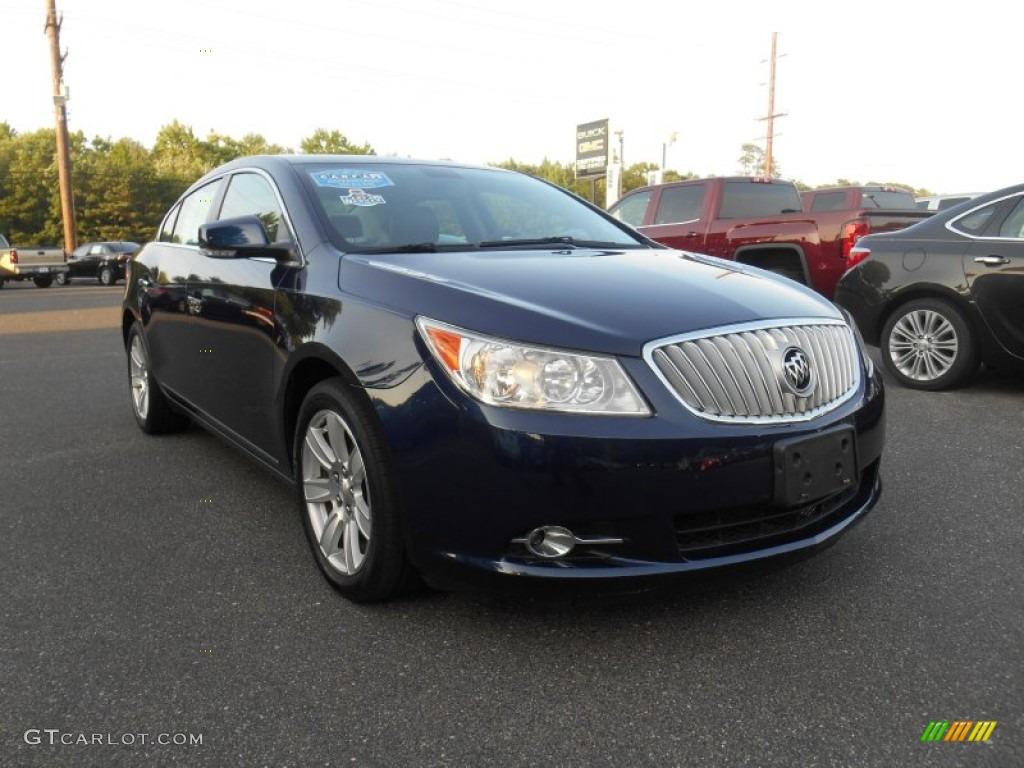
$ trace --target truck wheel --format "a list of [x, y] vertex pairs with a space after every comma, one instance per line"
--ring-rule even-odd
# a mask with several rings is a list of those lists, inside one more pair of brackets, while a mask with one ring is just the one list
[[978, 347], [968, 320], [958, 308], [948, 301], [938, 298], [926, 298], [909, 302], [895, 310], [883, 327], [880, 346], [883, 362], [891, 374], [904, 386], [925, 390], [939, 390], [953, 388], [966, 382], [977, 370], [979, 363]]
[[98, 279], [101, 284], [105, 286], [111, 286], [114, 282], [114, 278], [112, 270], [108, 267], [103, 267], [98, 274]]
[[140, 428], [148, 434], [163, 434], [182, 430], [188, 425], [188, 418], [173, 408], [164, 396], [151, 372], [147, 348], [140, 325], [137, 321], [130, 329], [127, 346], [130, 392], [134, 416]]
[[64, 286], [68, 284], [70, 280], [66, 272], [62, 272], [57, 274], [56, 279], [57, 285]]
[[381, 431], [368, 404], [360, 399], [361, 393], [350, 390], [340, 379], [330, 379], [315, 386], [305, 398], [299, 412], [293, 450], [297, 500], [310, 549], [322, 573], [337, 591], [356, 602], [382, 601], [407, 589], [411, 572], [401, 532], [400, 508], [392, 466]]
[[33, 278], [33, 281], [37, 287], [42, 288], [50, 288], [53, 282], [53, 277], [48, 276], [46, 277], [37, 277]]

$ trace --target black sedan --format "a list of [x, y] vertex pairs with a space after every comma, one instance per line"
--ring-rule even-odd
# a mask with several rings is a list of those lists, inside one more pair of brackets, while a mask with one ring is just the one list
[[291, 482], [313, 557], [328, 580], [354, 601], [393, 597], [418, 573], [433, 585], [579, 587], [585, 583], [633, 589], [661, 579], [749, 563], [803, 556], [832, 543], [872, 508], [880, 494], [879, 466], [884, 440], [884, 396], [880, 380], [847, 320], [834, 305], [790, 281], [741, 265], [663, 248], [559, 187], [522, 174], [489, 168], [371, 157], [277, 156], [238, 159], [209, 173], [190, 188], [164, 218], [158, 234], [131, 262], [122, 323], [134, 417], [146, 433], [172, 432], [193, 419]]
[[930, 390], [948, 389], [968, 382], [981, 362], [997, 367], [1024, 368], [1024, 184], [976, 197], [902, 231], [867, 236], [858, 241], [850, 257], [859, 262], [841, 278], [834, 300], [851, 312], [867, 341], [880, 347], [881, 357], [894, 378], [909, 387]]
[[111, 285], [124, 278], [126, 264], [140, 248], [140, 244], [124, 241], [89, 242], [78, 247], [68, 257], [68, 272], [57, 275], [57, 283], [64, 285], [74, 278], [89, 278], [97, 280], [101, 285]]

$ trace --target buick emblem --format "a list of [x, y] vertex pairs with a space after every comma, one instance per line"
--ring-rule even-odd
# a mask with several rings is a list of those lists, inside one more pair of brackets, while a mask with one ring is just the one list
[[788, 389], [795, 395], [799, 397], [809, 396], [813, 391], [815, 382], [809, 358], [802, 348], [793, 346], [785, 349], [782, 355], [783, 378]]

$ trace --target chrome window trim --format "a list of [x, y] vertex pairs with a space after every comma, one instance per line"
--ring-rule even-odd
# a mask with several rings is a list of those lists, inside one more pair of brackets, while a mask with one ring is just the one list
[[974, 235], [954, 227], [954, 225], [962, 219], [985, 207], [996, 205], [1011, 198], [1024, 196], [1024, 191], [1019, 191], [1002, 196], [996, 199], [987, 201], [970, 209], [948, 221], [944, 225], [945, 228], [956, 235], [977, 241], [996, 242], [1006, 242], [1017, 243], [1022, 242], [1023, 238], [1015, 238]]

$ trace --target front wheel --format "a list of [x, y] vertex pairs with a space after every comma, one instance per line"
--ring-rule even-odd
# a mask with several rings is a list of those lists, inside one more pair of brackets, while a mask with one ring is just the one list
[[147, 434], [163, 434], [182, 430], [188, 425], [188, 418], [172, 407], [158, 386], [151, 372], [148, 351], [140, 323], [136, 322], [130, 330], [127, 345], [130, 393], [133, 413], [140, 428]]
[[64, 286], [68, 284], [70, 280], [68, 273], [64, 272], [59, 272], [56, 277], [56, 281], [59, 286]]
[[310, 549], [322, 573], [338, 591], [355, 602], [383, 601], [397, 595], [406, 586], [410, 573], [401, 531], [400, 509], [387, 447], [370, 406], [339, 379], [330, 379], [315, 386], [304, 399], [299, 414], [293, 452], [298, 504]]
[[108, 267], [103, 267], [99, 272], [98, 277], [99, 283], [105, 286], [111, 286], [114, 282], [114, 275], [112, 270]]
[[33, 278], [33, 281], [37, 287], [42, 288], [50, 288], [53, 282], [53, 277], [49, 276], [45, 277], [37, 277]]
[[912, 301], [897, 309], [884, 325], [880, 345], [883, 361], [889, 371], [899, 382], [908, 387], [925, 390], [939, 390], [953, 388], [963, 384], [976, 372], [979, 362], [978, 348], [970, 325], [963, 312], [950, 302], [939, 298], [927, 298]]

